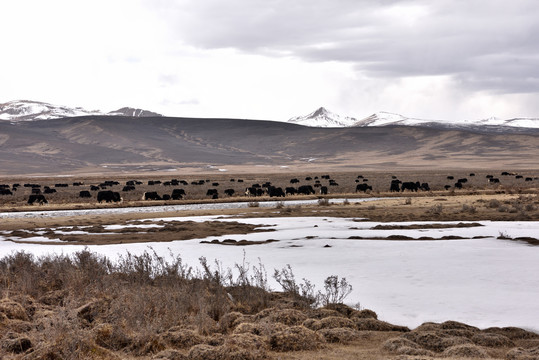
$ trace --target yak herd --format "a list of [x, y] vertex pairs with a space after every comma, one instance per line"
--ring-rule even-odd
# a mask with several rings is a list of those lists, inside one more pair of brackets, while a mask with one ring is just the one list
[[[294, 195], [311, 195], [318, 194], [325, 195], [329, 193], [329, 189], [340, 185], [328, 174], [319, 176], [307, 176], [304, 180], [309, 184], [302, 184], [302, 180], [295, 178], [290, 179], [288, 186], [275, 186], [270, 182], [249, 184], [246, 188], [243, 184], [239, 185], [244, 190], [238, 191], [238, 184], [235, 188], [225, 186], [223, 192], [218, 190], [222, 184], [207, 179], [190, 181], [174, 179], [165, 181], [155, 180], [149, 180], [146, 184], [137, 180], [130, 180], [121, 185], [119, 181], [109, 180], [87, 186], [87, 188], [79, 190], [78, 197], [82, 199], [90, 199], [95, 198], [97, 202], [114, 203], [122, 201], [121, 193], [135, 191], [139, 185], [146, 185], [150, 187], [160, 187], [161, 191], [147, 191], [143, 193], [142, 200], [180, 200], [185, 199], [188, 193], [184, 187], [191, 186], [195, 187], [204, 185], [208, 187], [205, 194], [207, 198], [217, 199], [221, 196], [231, 197], [236, 196], [259, 197], [265, 196], [272, 197], [284, 197]], [[65, 188], [86, 186], [81, 182], [73, 182], [72, 184], [58, 183], [53, 186], [46, 186], [28, 183], [23, 185], [16, 183], [11, 185], [5, 184], [0, 184], [0, 195], [13, 195], [22, 187], [31, 188], [27, 204], [48, 204], [45, 194], [53, 194]], [[432, 191], [427, 182], [413, 181], [402, 181], [393, 175], [387, 189], [376, 189], [380, 191], [405, 192]], [[374, 190], [368, 179], [359, 174], [355, 180], [355, 192], [367, 193]], [[443, 186], [445, 190], [460, 189], [468, 182], [468, 178], [464, 177], [456, 180], [454, 176], [447, 176], [445, 180], [453, 184]], [[513, 176], [517, 179], [522, 179], [527, 182], [538, 179], [508, 172], [502, 172], [500, 176]], [[500, 179], [492, 175], [486, 175], [487, 184], [500, 184]], [[230, 183], [244, 183], [243, 179], [230, 179]], [[163, 189], [174, 187], [171, 192], [163, 193]], [[470, 173], [468, 177], [475, 177], [475, 173]]]

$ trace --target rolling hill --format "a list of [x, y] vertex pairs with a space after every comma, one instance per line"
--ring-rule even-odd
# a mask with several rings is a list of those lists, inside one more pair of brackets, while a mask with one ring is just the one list
[[0, 172], [3, 176], [12, 175], [96, 174], [120, 172], [131, 173], [166, 171], [175, 172], [206, 172], [217, 171], [246, 172], [305, 171], [313, 169], [342, 170], [367, 169], [379, 170], [449, 168], [536, 168], [539, 155], [539, 130], [530, 129], [525, 133], [508, 133], [500, 134], [478, 130], [448, 129], [429, 127], [403, 126], [325, 128], [307, 127], [283, 122], [246, 120], [155, 117], [85, 116], [42, 121], [0, 122]]

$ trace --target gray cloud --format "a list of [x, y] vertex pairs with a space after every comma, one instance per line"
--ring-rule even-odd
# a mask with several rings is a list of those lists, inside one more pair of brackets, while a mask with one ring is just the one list
[[353, 64], [357, 70], [376, 78], [398, 78], [411, 76], [450, 75], [469, 90], [482, 90], [505, 93], [539, 92], [539, 41], [536, 36], [539, 32], [539, 2], [532, 0], [502, 0], [377, 1], [355, 0], [233, 0], [227, 1], [209, 0], [205, 1], [189, 1], [174, 5], [164, 1], [156, 9], [167, 17], [179, 42], [206, 49], [233, 48], [246, 53], [256, 53], [274, 56], [290, 56], [313, 62], [339, 61]]

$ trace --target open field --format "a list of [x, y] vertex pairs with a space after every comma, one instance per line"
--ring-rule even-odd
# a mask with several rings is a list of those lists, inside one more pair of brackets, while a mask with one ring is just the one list
[[[87, 251], [76, 252], [65, 255], [33, 256], [26, 253], [11, 253], [0, 260], [0, 357], [4, 359], [102, 359], [396, 359], [536, 359], [539, 355], [539, 335], [522, 329], [495, 327], [481, 329], [454, 321], [427, 323], [415, 328], [408, 328], [382, 321], [384, 314], [329, 304], [315, 310], [305, 298], [285, 287], [281, 293], [269, 291], [267, 275], [248, 267], [245, 278], [213, 266], [192, 268], [184, 262], [161, 258], [156, 254], [129, 255], [118, 262]], [[479, 221], [539, 221], [539, 170], [499, 169], [486, 171], [456, 170], [376, 172], [319, 172], [275, 174], [204, 174], [177, 176], [25, 177], [4, 178], [1, 184], [30, 183], [53, 188], [56, 183], [67, 183], [69, 187], [57, 187], [57, 193], [47, 195], [48, 205], [26, 205], [31, 188], [22, 186], [12, 195], [0, 196], [1, 212], [7, 215], [27, 211], [118, 209], [117, 213], [84, 215], [17, 217], [3, 216], [0, 223], [0, 236], [14, 241], [12, 249], [37, 246], [41, 249], [80, 245], [124, 248], [152, 243], [194, 239], [219, 239], [244, 238], [263, 239], [256, 248], [263, 252], [265, 246], [282, 246], [264, 242], [279, 236], [258, 224], [240, 221], [252, 218], [330, 218], [354, 219], [358, 235], [346, 241], [363, 241], [414, 240], [420, 235], [410, 235], [412, 231], [441, 233], [422, 237], [427, 241], [448, 240], [441, 237], [449, 227], [458, 233], [481, 233]], [[246, 197], [245, 188], [253, 184], [269, 182], [276, 187], [314, 185], [317, 179], [330, 193], [281, 197]], [[179, 211], [120, 213], [123, 207], [199, 204], [217, 205], [223, 201], [244, 202], [242, 207], [234, 209], [195, 209]], [[79, 199], [78, 192], [112, 179], [121, 183], [108, 188], [123, 194], [121, 203], [97, 203], [95, 191], [90, 199]], [[429, 183], [430, 191], [389, 192], [389, 187], [394, 176], [403, 181]], [[182, 200], [141, 201], [143, 192], [171, 193], [174, 188], [183, 188], [187, 194]], [[169, 181], [173, 178], [186, 181], [189, 185], [171, 186], [146, 184], [151, 180]], [[367, 219], [378, 224], [366, 238], [359, 231]], [[142, 181], [131, 192], [121, 192], [128, 180]], [[355, 193], [356, 181], [373, 186], [371, 191]], [[287, 205], [287, 200], [313, 199], [313, 204]], [[219, 199], [211, 199], [205, 194], [210, 187], [218, 189]], [[487, 236], [506, 235], [510, 240], [519, 236], [501, 230]], [[211, 254], [220, 253], [224, 246], [210, 244]], [[487, 183], [487, 174], [500, 178], [500, 184]], [[454, 189], [454, 182], [467, 177], [462, 189]], [[224, 196], [224, 189], [234, 189], [240, 196]], [[246, 265], [236, 258], [235, 271]], [[378, 198], [364, 202], [352, 202], [356, 198]], [[271, 200], [276, 202], [267, 208], [259, 204]], [[330, 187], [326, 174], [339, 185]], [[228, 241], [236, 249], [245, 243]], [[313, 244], [326, 241], [312, 236]], [[194, 180], [203, 180], [203, 185], [191, 185]], [[431, 226], [414, 222], [435, 221]], [[195, 221], [188, 218], [201, 216], [207, 218]], [[302, 241], [312, 241], [306, 232]], [[228, 221], [217, 221], [216, 217], [224, 217]], [[528, 244], [536, 245], [531, 235]], [[296, 177], [300, 183], [289, 184]], [[471, 235], [463, 240], [473, 242]], [[463, 223], [447, 225], [447, 221]], [[529, 313], [531, 319], [539, 314]]]

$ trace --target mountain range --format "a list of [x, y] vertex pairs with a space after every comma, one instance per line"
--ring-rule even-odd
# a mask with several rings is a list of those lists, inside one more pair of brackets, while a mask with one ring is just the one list
[[438, 120], [431, 120], [410, 118], [397, 114], [386, 112], [379, 112], [371, 115], [361, 120], [351, 117], [342, 116], [332, 112], [323, 107], [321, 107], [309, 114], [304, 116], [297, 116], [288, 120], [288, 122], [301, 125], [315, 127], [365, 127], [388, 126], [415, 126], [472, 129], [484, 128], [493, 131], [502, 132], [508, 128], [518, 129], [539, 128], [539, 118], [519, 118], [505, 119], [491, 118], [479, 120], [460, 120], [456, 121]]
[[17, 100], [0, 104], [0, 120], [8, 120], [13, 122], [22, 121], [45, 120], [70, 117], [87, 116], [93, 115], [100, 116], [124, 116], [139, 117], [162, 116], [160, 114], [145, 110], [128, 107], [124, 107], [117, 110], [106, 113], [99, 110], [86, 110], [80, 107], [75, 108], [64, 106], [54, 105], [42, 102], [25, 100]]
[[[431, 171], [438, 169], [536, 169], [539, 155], [539, 128], [491, 125], [458, 126], [438, 125], [434, 122], [425, 122], [417, 126], [406, 126], [418, 122], [396, 115], [378, 115], [353, 122], [352, 118], [330, 116], [328, 110], [320, 109], [312, 114], [317, 120], [307, 125], [297, 117], [294, 123], [289, 122], [216, 118], [212, 119], [167, 117], [149, 111], [126, 108], [107, 113], [91, 112], [78, 108], [56, 107], [48, 104], [22, 101], [0, 104], [0, 144], [0, 176], [51, 176], [85, 174], [92, 175], [158, 173], [177, 174], [228, 171], [232, 173], [291, 172], [377, 170], [384, 171], [424, 169]], [[322, 127], [325, 116], [331, 118], [331, 127]]]
[[[458, 120], [454, 121], [442, 120], [432, 120], [412, 118], [397, 114], [386, 112], [378, 112], [362, 119], [340, 115], [330, 111], [324, 107], [320, 107], [308, 115], [291, 117], [287, 122], [294, 124], [311, 127], [367, 127], [390, 126], [414, 126], [479, 130], [494, 132], [522, 132], [529, 128], [539, 129], [539, 118], [520, 118], [504, 119], [492, 118], [477, 120]], [[0, 104], [0, 120], [18, 121], [47, 120], [60, 118], [86, 116], [117, 116], [140, 117], [157, 117], [164, 116], [158, 113], [137, 108], [124, 107], [114, 111], [106, 112], [99, 110], [87, 110], [80, 107], [71, 107], [55, 105], [36, 101], [18, 100]]]

